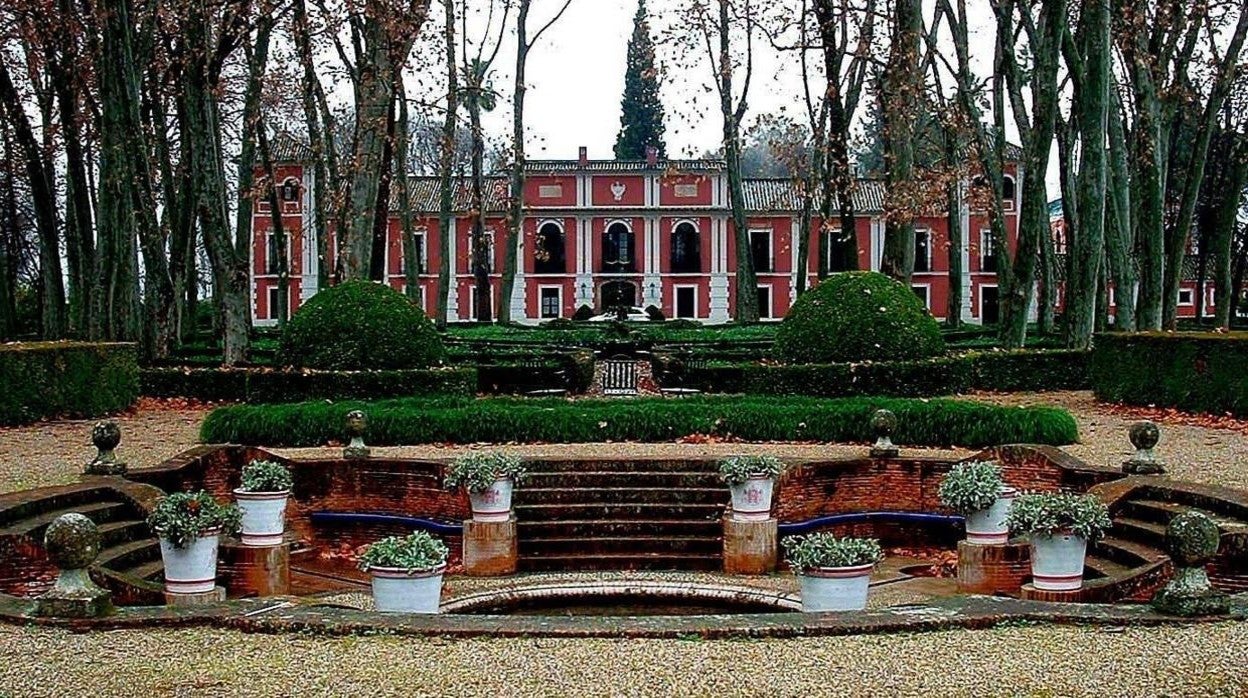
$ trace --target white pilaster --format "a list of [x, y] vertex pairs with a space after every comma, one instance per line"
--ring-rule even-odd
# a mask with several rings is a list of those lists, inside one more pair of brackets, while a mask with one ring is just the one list
[[714, 323], [724, 323], [730, 320], [729, 306], [729, 283], [727, 271], [727, 236], [728, 222], [726, 218], [712, 219], [711, 251], [712, 257], [712, 265], [710, 283], [709, 322]]
[[304, 172], [301, 233], [303, 254], [302, 255], [300, 292], [299, 305], [301, 306], [319, 291], [319, 259], [317, 253], [318, 243], [316, 233], [317, 220], [313, 195], [315, 184], [315, 171], [305, 167]]
[[[450, 221], [449, 231], [442, 231], [444, 236], [449, 235], [450, 240], [448, 261], [449, 273], [449, 288], [447, 292], [447, 322], [456, 322], [459, 318], [458, 283], [457, 274], [458, 226], [458, 218], [452, 217]], [[439, 241], [443, 246], [443, 252], [447, 251], [445, 241]]]
[[592, 228], [590, 219], [581, 216], [577, 221], [577, 263], [575, 285], [576, 308], [586, 304], [592, 308], [595, 306], [592, 273]]
[[966, 324], [974, 321], [972, 310], [972, 289], [970, 265], [971, 232], [970, 227], [970, 212], [967, 202], [968, 186], [966, 182], [959, 182], [959, 219], [962, 230], [963, 243], [961, 252], [962, 256], [961, 292], [961, 320]]
[[791, 219], [790, 238], [789, 245], [791, 254], [790, 293], [789, 307], [790, 307], [797, 301], [797, 291], [799, 274], [804, 273], [804, 270], [798, 268], [799, 260], [799, 246], [797, 242], [805, 233], [802, 227], [800, 217], [796, 216]]

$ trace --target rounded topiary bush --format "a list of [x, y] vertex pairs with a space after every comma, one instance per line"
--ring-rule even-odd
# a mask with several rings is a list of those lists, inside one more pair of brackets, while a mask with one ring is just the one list
[[783, 360], [798, 363], [821, 363], [924, 359], [942, 354], [945, 348], [938, 324], [911, 290], [902, 284], [882, 274], [873, 272], [845, 272], [832, 275], [801, 295], [782, 322], [776, 334], [776, 351]]
[[286, 366], [330, 370], [353, 370], [426, 368], [440, 362], [445, 354], [442, 342], [431, 321], [403, 295], [388, 286], [366, 281], [351, 281], [325, 289], [316, 294], [290, 318], [282, 332], [279, 359]]

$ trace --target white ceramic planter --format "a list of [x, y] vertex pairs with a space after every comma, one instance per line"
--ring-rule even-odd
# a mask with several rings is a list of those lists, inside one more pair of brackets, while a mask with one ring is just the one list
[[251, 492], [235, 489], [234, 494], [242, 516], [242, 527], [241, 540], [244, 545], [253, 546], [274, 546], [282, 543], [285, 526], [285, 511], [289, 496], [289, 491], [273, 492]]
[[1033, 585], [1036, 589], [1052, 591], [1068, 591], [1081, 589], [1087, 544], [1086, 538], [1069, 533], [1060, 533], [1052, 536], [1041, 536], [1033, 534], [1030, 538]]
[[469, 492], [473, 520], [480, 522], [497, 522], [510, 520], [514, 483], [511, 478], [498, 478], [489, 489], [478, 492]]
[[1006, 543], [1009, 539], [1009, 529], [1005, 522], [1017, 492], [1011, 488], [1004, 488], [996, 501], [990, 508], [968, 515], [965, 520], [966, 538], [968, 543], [987, 545], [997, 545]]
[[188, 542], [183, 548], [176, 548], [166, 539], [162, 537], [159, 542], [164, 568], [165, 588], [169, 593], [182, 594], [204, 593], [213, 591], [216, 585], [216, 573], [218, 552], [219, 532], [211, 532]]
[[868, 564], [854, 567], [824, 568], [815, 568], [803, 570], [798, 576], [803, 612], [816, 612], [862, 610], [866, 607], [871, 573], [874, 565]]
[[732, 519], [739, 521], [763, 521], [769, 519], [774, 487], [774, 479], [766, 476], [751, 476], [745, 483], [730, 485], [730, 489], [732, 501]]
[[443, 576], [446, 564], [430, 570], [412, 572], [399, 568], [387, 568], [373, 567], [369, 569], [372, 580], [372, 593], [377, 611], [430, 614], [438, 614]]

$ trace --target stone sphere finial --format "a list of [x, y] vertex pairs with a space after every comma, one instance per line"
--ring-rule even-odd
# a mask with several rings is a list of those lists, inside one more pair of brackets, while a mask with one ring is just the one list
[[1189, 510], [1174, 517], [1166, 528], [1166, 547], [1174, 566], [1173, 577], [1153, 597], [1152, 606], [1163, 613], [1189, 617], [1226, 614], [1230, 607], [1230, 600], [1227, 594], [1213, 587], [1204, 568], [1217, 554], [1220, 542], [1220, 532], [1216, 523], [1207, 514]]
[[85, 568], [95, 561], [100, 551], [101, 537], [97, 526], [90, 518], [78, 513], [67, 513], [54, 520], [45, 531], [44, 542], [45, 549], [51, 561], [63, 570], [72, 570]]
[[879, 409], [872, 414], [870, 425], [873, 433], [876, 437], [876, 441], [871, 450], [871, 456], [877, 458], [897, 457], [899, 450], [891, 440], [891, 435], [895, 431], [898, 421], [896, 415], [891, 410]]
[[86, 465], [86, 473], [93, 475], [123, 475], [127, 469], [127, 465], [116, 458], [115, 450], [121, 442], [121, 431], [117, 423], [111, 420], [97, 422], [93, 427], [91, 435], [92, 442], [97, 450], [97, 455]]
[[353, 410], [346, 415], [346, 431], [350, 441], [344, 449], [343, 454], [345, 458], [368, 458], [371, 452], [364, 442], [363, 437], [367, 429], [367, 415], [361, 410]]
[[1143, 420], [1132, 424], [1129, 430], [1128, 436], [1136, 452], [1132, 457], [1123, 463], [1122, 468], [1123, 472], [1131, 474], [1161, 474], [1165, 472], [1164, 462], [1157, 457], [1154, 450], [1160, 439], [1160, 429], [1153, 421]]
[[1166, 529], [1166, 545], [1168, 553], [1175, 564], [1184, 567], [1202, 567], [1215, 557], [1218, 551], [1220, 542], [1220, 532], [1216, 523], [1204, 513], [1189, 511], [1173, 517]]

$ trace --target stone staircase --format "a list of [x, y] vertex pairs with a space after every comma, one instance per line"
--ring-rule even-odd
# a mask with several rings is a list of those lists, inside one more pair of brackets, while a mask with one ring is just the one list
[[91, 571], [98, 581], [112, 589], [119, 603], [163, 602], [160, 592], [163, 571], [158, 540], [151, 533], [145, 522], [143, 510], [115, 488], [90, 482], [75, 485], [20, 492], [21, 497], [0, 497], [0, 557], [16, 575], [37, 582], [24, 588], [4, 575], [0, 579], [0, 591], [30, 595], [40, 593], [55, 578], [55, 571], [46, 560], [42, 550], [44, 533], [49, 525], [61, 515], [73, 512], [85, 515], [97, 524], [101, 538], [101, 551]]
[[541, 461], [534, 464], [523, 486], [516, 491], [515, 508], [518, 521], [519, 568], [525, 571], [572, 570], [718, 570], [722, 563], [722, 515], [730, 495], [710, 463], [691, 461], [643, 460], [627, 462], [602, 460], [599, 464], [580, 462]]

